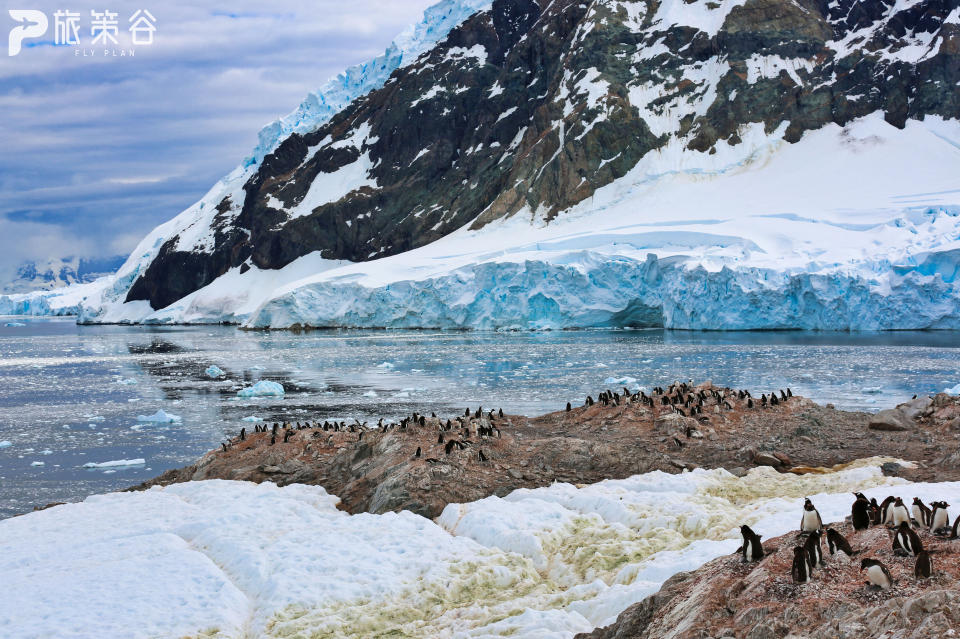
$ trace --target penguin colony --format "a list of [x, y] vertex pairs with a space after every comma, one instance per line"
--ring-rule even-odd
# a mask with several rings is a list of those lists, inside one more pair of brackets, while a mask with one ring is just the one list
[[[914, 497], [911, 512], [900, 497], [890, 496], [878, 504], [875, 498], [869, 500], [861, 493], [854, 493], [855, 500], [851, 508], [851, 521], [855, 534], [874, 526], [885, 526], [892, 534], [892, 548], [894, 555], [912, 563], [914, 576], [919, 580], [930, 578], [934, 573], [931, 556], [937, 550], [927, 549], [918, 531], [937, 537], [953, 540], [960, 538], [960, 515], [950, 525], [949, 504], [943, 501], [934, 501], [929, 508], [918, 498]], [[824, 528], [821, 517], [810, 499], [806, 499], [801, 516], [798, 543], [793, 549], [791, 576], [794, 583], [805, 584], [811, 581], [816, 570], [826, 565], [821, 542], [825, 533], [829, 557], [852, 557], [859, 554], [845, 537], [832, 527]], [[887, 566], [877, 559], [866, 557], [860, 561], [860, 571], [865, 573], [869, 587], [886, 591], [895, 585], [895, 580]], [[765, 553], [759, 536], [748, 525], [742, 525], [741, 532], [743, 543], [737, 551], [744, 562], [761, 561]]]
[[[349, 424], [345, 421], [274, 422], [254, 425], [254, 433], [269, 433], [270, 437], [252, 439], [252, 446], [258, 446], [268, 441], [268, 446], [289, 442], [296, 431], [313, 430], [312, 439], [324, 438], [323, 433], [352, 433], [357, 435], [355, 443], [363, 442], [364, 434], [370, 432], [383, 434], [395, 430], [414, 432], [429, 431], [430, 435], [411, 444], [410, 457], [436, 463], [439, 457], [470, 449], [470, 458], [481, 463], [490, 460], [490, 452], [482, 449], [482, 442], [489, 438], [502, 438], [502, 429], [509, 423], [502, 410], [484, 412], [481, 406], [474, 411], [467, 407], [462, 415], [445, 420], [432, 413], [430, 417], [415, 412], [397, 422], [385, 422], [381, 418], [375, 427], [355, 419]], [[788, 401], [794, 396], [790, 388], [765, 393], [757, 400], [746, 390], [695, 388], [691, 382], [675, 382], [666, 388], [655, 387], [649, 396], [642, 390], [632, 393], [626, 386], [620, 392], [607, 389], [599, 392], [596, 402], [591, 394], [586, 397], [583, 406], [590, 407], [598, 403], [604, 406], [617, 406], [628, 404], [646, 406], [660, 413], [666, 411], [707, 421], [704, 410], [720, 413], [734, 408], [734, 403], [753, 409], [772, 407]], [[235, 445], [248, 441], [246, 428], [242, 428], [238, 436], [220, 444], [225, 454]], [[687, 439], [703, 438], [703, 434], [693, 427], [687, 427], [684, 434]], [[678, 437], [673, 437], [673, 445], [681, 449], [687, 444]], [[574, 411], [571, 403], [566, 402], [565, 412]], [[327, 442], [332, 441], [332, 436], [328, 435]]]

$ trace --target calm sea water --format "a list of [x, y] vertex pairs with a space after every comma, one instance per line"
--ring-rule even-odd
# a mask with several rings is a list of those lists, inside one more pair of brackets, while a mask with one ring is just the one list
[[[954, 332], [850, 334], [790, 332], [760, 333], [710, 333], [657, 331], [580, 331], [537, 333], [330, 331], [301, 334], [240, 331], [232, 327], [77, 327], [71, 320], [0, 320], [0, 442], [10, 444], [0, 447], [0, 518], [54, 501], [78, 500], [90, 494], [126, 487], [187, 463], [239, 431], [247, 416], [270, 420], [359, 419], [396, 418], [416, 410], [449, 415], [477, 405], [530, 415], [556, 410], [602, 388], [652, 386], [680, 379], [704, 380], [759, 392], [790, 386], [794, 392], [847, 409], [875, 410], [893, 405], [917, 393], [939, 391], [960, 382], [960, 334]], [[287, 393], [283, 398], [238, 399], [237, 391], [262, 378], [282, 383]], [[181, 418], [179, 422], [163, 425], [137, 419], [161, 409]], [[143, 465], [90, 469], [83, 464], [143, 458]], [[226, 379], [212, 380], [203, 372], [213, 363], [227, 373]]]

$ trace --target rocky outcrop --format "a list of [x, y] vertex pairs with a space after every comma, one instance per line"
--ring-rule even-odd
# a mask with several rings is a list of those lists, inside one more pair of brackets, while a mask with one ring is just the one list
[[261, 161], [244, 185], [215, 205], [216, 213], [168, 237], [126, 293], [126, 301], [147, 300], [154, 309], [164, 308], [234, 268], [278, 269], [316, 250], [325, 258], [364, 261], [401, 253], [437, 240], [468, 224], [473, 229], [524, 210], [539, 222], [548, 222], [633, 169], [648, 153], [669, 147], [687, 153], [715, 153], [719, 144], [736, 146], [752, 124], [795, 143], [805, 131], [879, 112], [894, 126], [930, 115], [960, 117], [960, 27], [954, 21], [956, 2], [879, 3], [867, 0], [749, 0], [734, 7], [709, 0], [607, 0], [587, 3], [576, 0], [494, 0], [490, 9], [473, 15], [411, 64], [397, 68], [384, 86], [359, 98], [315, 130], [291, 135]]
[[[654, 407], [621, 399], [619, 404], [582, 406], [533, 418], [486, 413], [468, 418], [454, 416], [438, 418], [425, 417], [423, 425], [410, 421], [403, 427], [366, 428], [348, 425], [344, 431], [325, 430], [316, 422], [289, 425], [294, 429], [285, 443], [282, 424], [276, 444], [270, 445], [271, 433], [247, 433], [245, 441], [234, 438], [226, 450], [213, 450], [191, 466], [169, 471], [139, 487], [215, 478], [261, 482], [318, 484], [342, 499], [342, 507], [352, 513], [409, 510], [433, 518], [449, 503], [465, 503], [493, 495], [502, 496], [516, 489], [543, 486], [556, 482], [584, 484], [657, 470], [675, 473], [688, 469], [724, 467], [737, 475], [756, 465], [770, 465], [782, 472], [808, 473], [871, 456], [892, 456], [917, 462], [915, 469], [889, 464], [883, 472], [916, 480], [960, 479], [960, 429], [953, 426], [960, 418], [960, 399], [941, 394], [930, 400], [931, 410], [916, 414], [909, 432], [882, 432], [867, 428], [872, 416], [823, 407], [797, 396], [775, 406], [747, 406], [747, 401], [725, 390], [727, 406], [710, 396], [711, 384], [699, 386], [709, 397], [699, 415], [681, 415], [671, 406], [654, 402]], [[462, 442], [449, 451], [445, 449], [450, 441]]]
[[[766, 556], [755, 563], [742, 563], [739, 555], [727, 556], [709, 562], [697, 570], [672, 576], [658, 593], [625, 610], [612, 625], [579, 635], [576, 639], [692, 639], [733, 637], [751, 639], [806, 639], [925, 638], [957, 636], [960, 631], [960, 541], [936, 537], [923, 528], [917, 529], [925, 548], [931, 551], [934, 573], [931, 579], [919, 580], [914, 577], [914, 558], [896, 556], [892, 551], [891, 532], [884, 525], [856, 532], [847, 521], [832, 524], [858, 553], [850, 559], [843, 555], [830, 556], [824, 542], [825, 567], [814, 572], [814, 580], [807, 584], [794, 584], [790, 575], [794, 547], [803, 541], [796, 532], [763, 542]], [[876, 558], [888, 567], [896, 583], [885, 592], [868, 585], [859, 569], [862, 557]]]

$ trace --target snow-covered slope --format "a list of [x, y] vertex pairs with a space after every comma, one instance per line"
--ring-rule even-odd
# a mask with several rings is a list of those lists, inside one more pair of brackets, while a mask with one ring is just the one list
[[524, 329], [611, 326], [729, 329], [772, 328], [869, 329], [960, 328], [960, 64], [960, 9], [930, 0], [896, 2], [783, 0], [572, 0], [446, 1], [378, 60], [338, 77], [291, 115], [265, 128], [255, 154], [193, 207], [147, 236], [115, 278], [79, 295], [0, 297], [0, 312], [76, 312], [87, 322], [238, 322], [254, 327], [332, 326]]
[[768, 468], [754, 469], [742, 480], [720, 470], [669, 475], [658, 472], [581, 487], [563, 484], [447, 507], [436, 523], [408, 512], [350, 515], [336, 509], [337, 499], [318, 487], [219, 481], [191, 482], [142, 492], [109, 494], [0, 522], [0, 567], [6, 591], [0, 601], [0, 626], [6, 639], [45, 637], [148, 637], [165, 636], [266, 637], [307, 636], [370, 637], [391, 630], [412, 637], [489, 637], [566, 638], [613, 621], [621, 610], [652, 593], [671, 575], [737, 549], [740, 524], [747, 523], [766, 539], [796, 529], [804, 496], [812, 498], [826, 522], [848, 515], [853, 489], [881, 499], [891, 492], [906, 498], [960, 500], [960, 483], [910, 485], [881, 475], [875, 459], [827, 475], [783, 476]]

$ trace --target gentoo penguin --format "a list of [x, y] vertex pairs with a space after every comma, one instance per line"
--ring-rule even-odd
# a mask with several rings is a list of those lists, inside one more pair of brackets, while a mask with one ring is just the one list
[[883, 500], [880, 505], [880, 510], [881, 514], [880, 519], [880, 523], [884, 524], [888, 524], [890, 519], [890, 509], [894, 502], [895, 502], [896, 498], [892, 496], [889, 496]]
[[894, 583], [892, 576], [886, 566], [878, 560], [870, 558], [866, 558], [861, 561], [861, 571], [866, 570], [869, 581], [868, 583], [883, 589], [889, 589]]
[[880, 525], [882, 522], [882, 511], [880, 507], [875, 498], [870, 498], [870, 509], [872, 520], [873, 525]]
[[221, 443], [222, 448], [223, 452], [227, 452], [227, 447], [225, 443]]
[[821, 517], [809, 498], [806, 498], [804, 505], [804, 511], [802, 517], [800, 530], [803, 532], [819, 532], [822, 528], [822, 522]]
[[421, 447], [417, 447], [414, 457], [417, 458], [421, 457]]
[[444, 438], [442, 433], [440, 433], [438, 437], [438, 439], [437, 443], [442, 444], [444, 443]]
[[893, 540], [893, 553], [900, 555], [914, 556], [922, 550], [922, 544], [919, 536], [910, 527], [908, 523], [902, 522], [898, 527]]
[[930, 578], [932, 571], [932, 565], [929, 553], [925, 550], [921, 550], [917, 555], [915, 566], [915, 577], [918, 579], [925, 579]]
[[912, 510], [913, 519], [917, 526], [922, 526], [927, 527], [931, 525], [930, 514], [931, 516], [931, 510], [924, 504], [920, 498], [914, 496]]
[[452, 439], [446, 443], [445, 448], [445, 455], [449, 455], [456, 443], [456, 440]]
[[501, 407], [498, 410], [498, 417], [499, 419], [503, 419], [504, 418], [504, 414]]
[[938, 501], [931, 504], [933, 507], [931, 514], [930, 532], [935, 532], [944, 529], [949, 528], [950, 524], [948, 510], [949, 504], [944, 501]]
[[761, 542], [761, 537], [752, 531], [750, 527], [746, 525], [741, 525], [741, 532], [743, 539], [743, 544], [739, 550], [740, 550], [744, 562], [756, 561], [763, 557], [764, 551]]
[[892, 505], [888, 507], [888, 524], [889, 524], [896, 528], [903, 523], [910, 523], [910, 513], [900, 497], [896, 497]]
[[804, 548], [807, 553], [811, 572], [815, 568], [821, 566], [823, 562], [821, 540], [821, 534], [817, 531], [810, 533], [805, 542]]
[[845, 537], [833, 528], [827, 528], [827, 533], [828, 549], [830, 554], [834, 555], [838, 552], [845, 553], [848, 557], [855, 554]]
[[794, 547], [794, 557], [791, 571], [791, 575], [794, 582], [800, 584], [807, 584], [810, 580], [810, 574], [807, 551], [801, 546]]
[[566, 407], [566, 412], [570, 412], [572, 411], [572, 407], [570, 402], [567, 402]]
[[478, 460], [479, 462], [483, 462], [487, 461], [487, 458], [482, 449], [479, 449], [478, 456]]
[[950, 539], [957, 539], [960, 534], [960, 514], [956, 519], [953, 524], [951, 532]]
[[242, 427], [240, 433], [240, 439], [241, 441], [245, 441], [246, 435], [246, 431], [245, 427]]
[[863, 530], [869, 528], [871, 521], [870, 503], [860, 494], [853, 504], [852, 509], [852, 523], [855, 530]]

